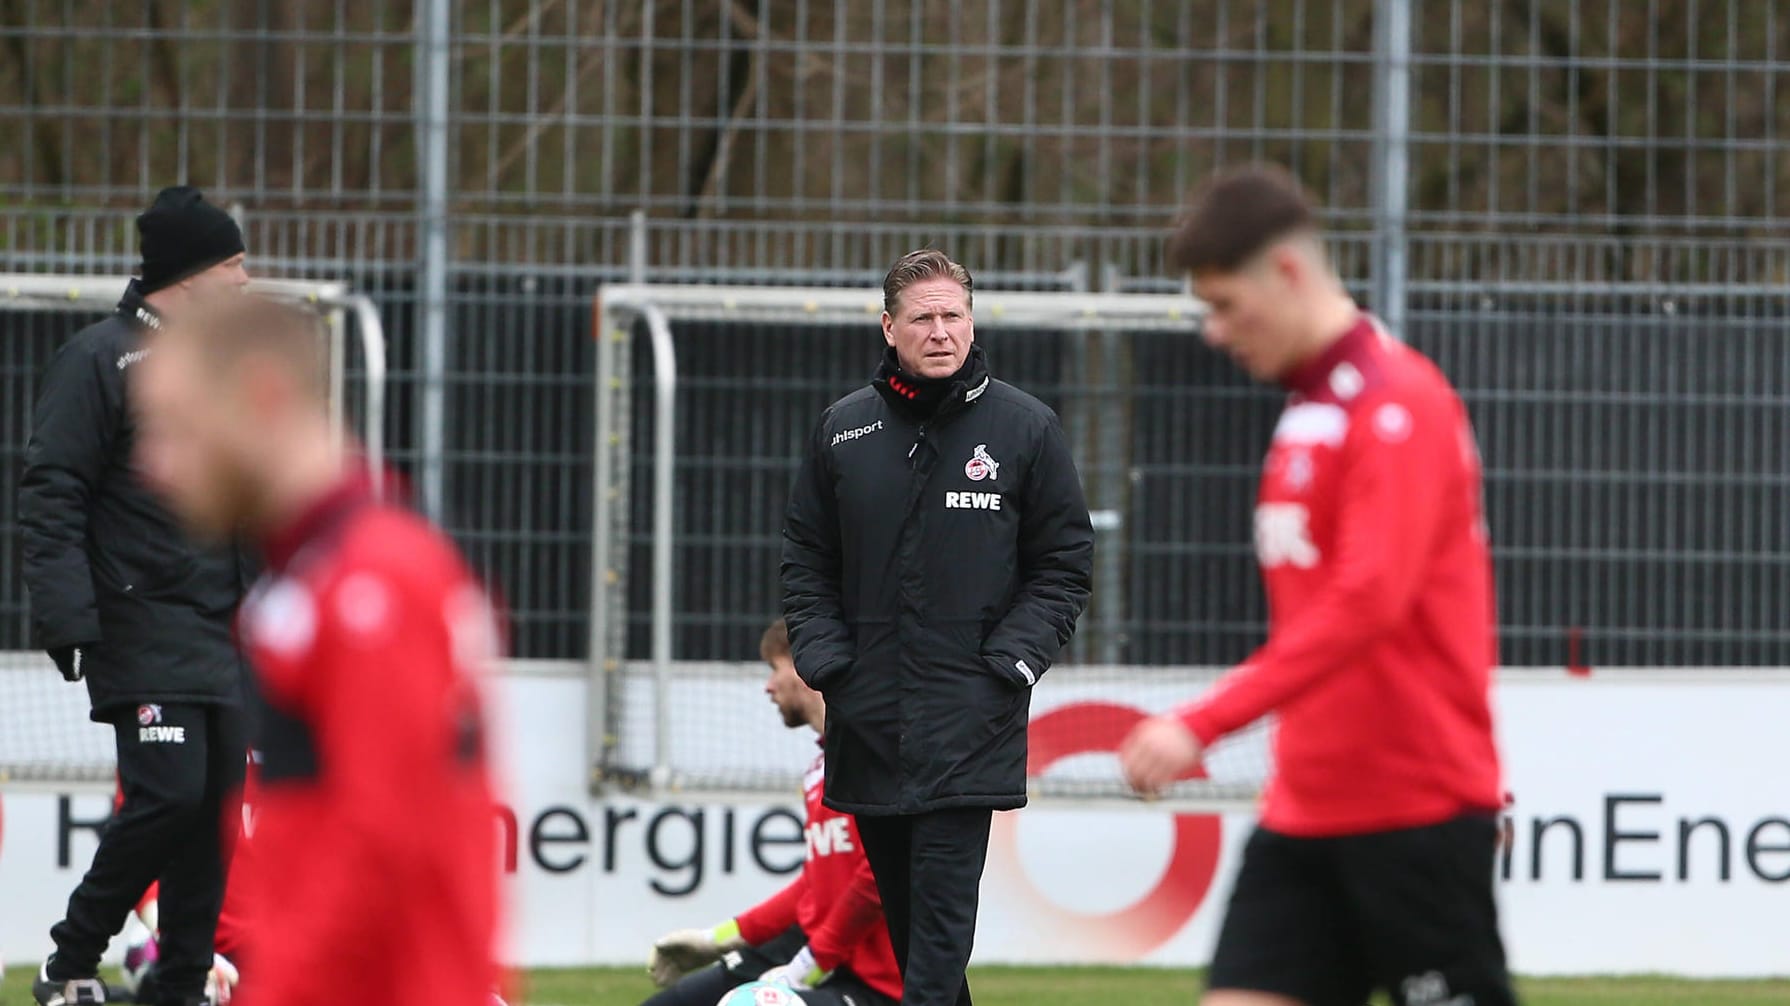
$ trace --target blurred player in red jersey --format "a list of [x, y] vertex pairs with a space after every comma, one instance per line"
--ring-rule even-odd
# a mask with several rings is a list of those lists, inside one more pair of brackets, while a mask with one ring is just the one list
[[[758, 980], [781, 982], [797, 992], [808, 1006], [894, 1006], [902, 997], [902, 983], [875, 880], [851, 815], [833, 810], [823, 803], [825, 756], [818, 753], [804, 780], [808, 858], [795, 880], [763, 903], [711, 929], [680, 930], [662, 937], [653, 948], [648, 971], [662, 990], [642, 1006], [711, 1006], [732, 988]], [[821, 694], [808, 687], [796, 673], [785, 622], [778, 618], [761, 638], [761, 656], [772, 669], [765, 688], [787, 727], [823, 730], [827, 706]]]
[[241, 879], [251, 917], [250, 974], [239, 1000], [258, 1006], [310, 1006], [344, 997], [343, 975], [393, 975], [366, 994], [398, 1006], [486, 1006], [493, 983], [498, 864], [476, 675], [495, 654], [495, 629], [487, 601], [450, 543], [418, 516], [379, 501], [345, 453], [328, 419], [324, 350], [315, 318], [302, 309], [240, 295], [216, 300], [156, 336], [134, 389], [145, 427], [139, 448], [143, 469], [191, 526], [214, 535], [245, 527], [261, 541], [268, 570], [244, 603], [238, 633], [256, 668], [256, 749], [261, 752], [251, 869]]
[[1210, 973], [1205, 1006], [1360, 1006], [1377, 987], [1403, 1006], [1502, 1006], [1513, 1002], [1493, 897], [1494, 820], [1503, 800], [1488, 696], [1495, 655], [1495, 616], [1478, 453], [1464, 407], [1448, 382], [1428, 360], [1388, 335], [1350, 299], [1327, 257], [1308, 195], [1280, 169], [1247, 168], [1208, 181], [1169, 243], [1170, 258], [1208, 307], [1203, 336], [1259, 381], [1280, 383], [1290, 394], [1268, 453], [1254, 521], [1255, 544], [1270, 603], [1269, 641], [1200, 700], [1139, 725], [1121, 747], [1121, 765], [1134, 788], [1151, 794], [1194, 767], [1204, 747], [1270, 713], [1278, 714], [1276, 765], [1232, 895]]

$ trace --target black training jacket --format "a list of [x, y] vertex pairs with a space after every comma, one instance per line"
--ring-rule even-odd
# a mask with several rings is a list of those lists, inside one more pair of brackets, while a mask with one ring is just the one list
[[95, 720], [122, 707], [155, 700], [213, 703], [239, 703], [243, 665], [233, 641], [231, 621], [249, 574], [235, 549], [197, 549], [138, 478], [133, 458], [135, 426], [125, 390], [130, 369], [143, 359], [142, 334], [161, 323], [132, 282], [115, 314], [78, 332], [60, 348], [44, 374], [35, 407], [17, 505], [35, 645], [45, 649], [82, 644], [83, 669]]
[[931, 419], [915, 419], [888, 380], [896, 374], [889, 353], [875, 382], [828, 407], [813, 435], [789, 502], [781, 566], [785, 612], [798, 674], [826, 697], [826, 803], [842, 811], [871, 815], [907, 814], [953, 807], [1015, 808], [1024, 805], [1029, 689], [1068, 642], [1089, 597], [1093, 536], [1080, 482], [1057, 416], [1035, 398], [989, 376], [980, 347], [973, 347], [969, 363]]

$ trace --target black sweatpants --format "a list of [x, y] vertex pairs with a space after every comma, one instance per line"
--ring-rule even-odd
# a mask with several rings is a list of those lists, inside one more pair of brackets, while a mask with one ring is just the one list
[[990, 833], [992, 812], [984, 807], [935, 811], [914, 815], [878, 817], [859, 815], [856, 819], [858, 831], [877, 882], [894, 953], [904, 981], [903, 1006], [970, 1006], [972, 999], [965, 974], [972, 951], [981, 880]]
[[[641, 1006], [715, 1006], [728, 991], [757, 980], [767, 970], [787, 963], [808, 941], [799, 926], [792, 928], [763, 944], [727, 954], [721, 962], [691, 973], [645, 1001]], [[895, 1001], [869, 987], [848, 970], [840, 969], [820, 987], [798, 993], [806, 1006], [897, 1006]]]
[[153, 703], [121, 710], [114, 721], [122, 805], [107, 823], [89, 869], [69, 900], [66, 917], [50, 930], [56, 949], [52, 979], [92, 976], [106, 947], [151, 882], [159, 880], [160, 954], [156, 972], [163, 1001], [201, 995], [212, 962], [215, 931], [238, 821], [223, 819], [244, 779], [246, 742], [242, 710], [231, 706]]

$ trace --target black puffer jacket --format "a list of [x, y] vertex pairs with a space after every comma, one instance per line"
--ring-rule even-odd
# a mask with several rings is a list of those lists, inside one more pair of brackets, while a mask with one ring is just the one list
[[1024, 805], [1029, 689], [1068, 641], [1089, 597], [1093, 535], [1079, 479], [1056, 414], [1034, 398], [989, 376], [979, 347], [935, 413], [922, 422], [888, 385], [895, 371], [891, 353], [874, 383], [833, 404], [822, 416], [789, 501], [782, 562], [784, 605], [798, 674], [826, 697], [827, 804], [840, 810], [869, 815], [905, 814], [952, 807], [1012, 808]]
[[119, 708], [153, 700], [233, 704], [241, 701], [242, 661], [233, 642], [231, 620], [251, 572], [236, 549], [206, 550], [195, 547], [138, 478], [133, 459], [135, 429], [125, 387], [130, 371], [143, 357], [142, 332], [161, 323], [132, 282], [115, 314], [77, 333], [60, 348], [41, 380], [18, 498], [25, 582], [29, 592], [34, 639], [41, 648], [83, 645], [83, 669], [95, 720]]

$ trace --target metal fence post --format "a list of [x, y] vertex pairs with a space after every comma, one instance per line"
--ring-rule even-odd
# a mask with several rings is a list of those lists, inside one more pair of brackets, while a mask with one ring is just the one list
[[648, 240], [647, 217], [646, 210], [636, 209], [630, 213], [629, 225], [628, 283], [635, 285], [645, 284], [647, 280]]
[[592, 338], [596, 341], [595, 428], [593, 439], [592, 534], [590, 605], [590, 634], [587, 671], [587, 772], [591, 793], [599, 793], [604, 785], [613, 741], [611, 691], [621, 676], [625, 645], [616, 645], [616, 639], [626, 641], [625, 611], [619, 611], [613, 593], [626, 590], [615, 570], [615, 508], [625, 505], [617, 478], [619, 446], [624, 440], [618, 429], [617, 417], [626, 409], [627, 384], [619, 379], [616, 357], [623, 334], [615, 327], [620, 323], [599, 291], [593, 307]]
[[444, 480], [447, 276], [450, 250], [447, 218], [450, 30], [451, 6], [448, 0], [429, 0], [420, 16], [419, 61], [421, 69], [419, 121], [421, 137], [421, 198], [419, 202], [422, 260], [421, 292], [422, 348], [420, 366], [422, 374], [420, 434], [421, 446], [421, 500], [424, 512], [437, 521], [444, 519]]
[[1410, 65], [1412, 49], [1412, 0], [1375, 0], [1374, 89], [1375, 109], [1374, 174], [1373, 307], [1391, 332], [1402, 339], [1404, 330], [1407, 272], [1407, 238], [1409, 129], [1410, 119]]
[[[1090, 469], [1096, 480], [1091, 516], [1096, 534], [1094, 575], [1100, 598], [1095, 610], [1099, 641], [1092, 656], [1101, 664], [1112, 665], [1123, 659], [1128, 607], [1125, 588], [1128, 476], [1130, 470], [1128, 424], [1129, 395], [1122, 390], [1123, 356], [1123, 333], [1103, 329], [1097, 333], [1098, 357], [1088, 362], [1099, 370], [1098, 381], [1089, 383], [1095, 398], [1092, 407], [1097, 430]], [[1117, 271], [1108, 263], [1101, 268], [1100, 292], [1118, 291]], [[1086, 280], [1076, 289], [1087, 290]]]

